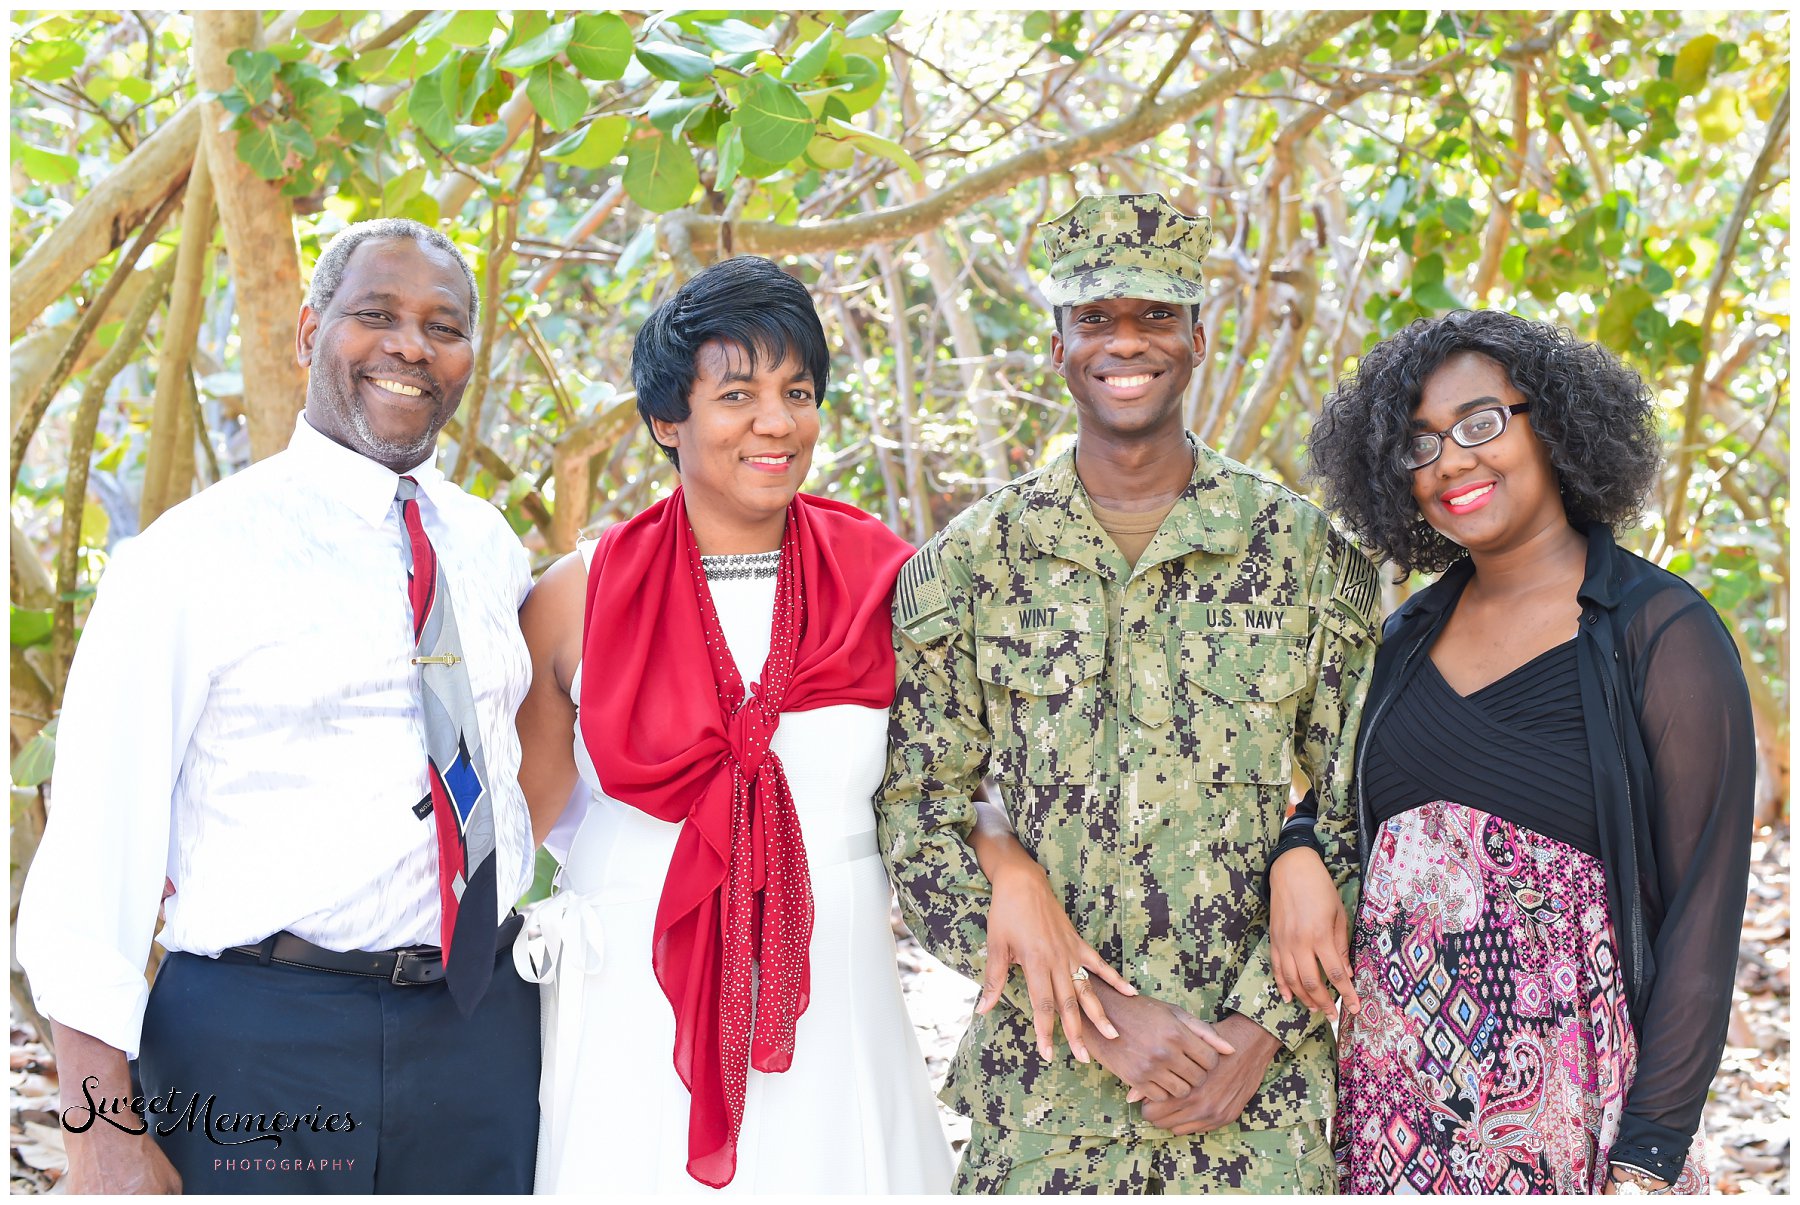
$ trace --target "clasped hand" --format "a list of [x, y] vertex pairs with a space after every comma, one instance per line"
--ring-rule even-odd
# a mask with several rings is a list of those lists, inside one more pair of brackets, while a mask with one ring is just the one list
[[1235, 1121], [1260, 1084], [1277, 1047], [1276, 1040], [1253, 1021], [1237, 1013], [1230, 1013], [1215, 1027], [1166, 1002], [1140, 996], [1134, 999], [1108, 998], [1103, 1003], [1117, 1015], [1120, 1038], [1096, 1041], [1093, 1051], [1100, 1062], [1129, 1086], [1128, 1101], [1144, 1101], [1144, 1120], [1178, 1135], [1206, 1132]]

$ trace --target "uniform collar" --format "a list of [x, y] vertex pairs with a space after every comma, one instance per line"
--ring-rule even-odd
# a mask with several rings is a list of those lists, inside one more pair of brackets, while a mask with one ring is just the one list
[[[287, 450], [295, 465], [318, 490], [345, 505], [372, 525], [383, 525], [393, 513], [400, 474], [328, 438], [310, 425], [303, 411], [297, 418], [295, 430]], [[435, 452], [408, 473], [418, 481], [421, 492], [429, 497], [447, 485], [442, 472], [435, 466]]]
[[[1243, 510], [1228, 461], [1189, 432], [1184, 434], [1196, 458], [1191, 480], [1138, 563], [1140, 568], [1198, 550], [1216, 554], [1234, 554], [1244, 545]], [[1051, 461], [1029, 487], [1024, 527], [1034, 548], [1042, 554], [1065, 558], [1100, 572], [1103, 556], [1114, 551], [1111, 539], [1097, 523], [1075, 468], [1075, 449], [1073, 445]]]

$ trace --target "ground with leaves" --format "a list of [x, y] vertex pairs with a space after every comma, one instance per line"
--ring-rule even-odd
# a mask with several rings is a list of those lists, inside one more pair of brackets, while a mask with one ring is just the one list
[[[1716, 1186], [1723, 1193], [1785, 1194], [1790, 1191], [1790, 922], [1787, 894], [1789, 843], [1785, 834], [1764, 834], [1756, 839], [1729, 1043], [1705, 1118]], [[65, 1165], [56, 1105], [57, 1083], [54, 1063], [34, 1033], [15, 1019], [11, 1031], [11, 1191], [18, 1194], [54, 1191]], [[900, 967], [909, 1007], [934, 1087], [941, 1086], [976, 993], [973, 984], [945, 967], [906, 936], [901, 942]], [[946, 1128], [958, 1151], [967, 1139], [969, 1122], [940, 1108]]]

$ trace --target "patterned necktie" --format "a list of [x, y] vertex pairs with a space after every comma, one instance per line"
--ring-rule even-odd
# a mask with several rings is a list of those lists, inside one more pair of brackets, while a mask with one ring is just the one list
[[415, 639], [414, 664], [420, 667], [430, 793], [414, 810], [434, 818], [438, 844], [441, 939], [448, 987], [462, 1014], [469, 1015], [491, 981], [496, 950], [497, 891], [494, 825], [472, 691], [444, 573], [421, 523], [416, 479], [402, 476], [396, 493], [408, 539], [406, 548]]

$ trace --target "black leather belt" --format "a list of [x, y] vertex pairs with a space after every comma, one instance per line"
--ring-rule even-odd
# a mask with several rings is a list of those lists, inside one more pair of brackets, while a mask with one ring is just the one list
[[[222, 952], [221, 957], [238, 956], [231, 961], [252, 961], [262, 965], [279, 964], [340, 974], [382, 979], [399, 986], [420, 986], [442, 982], [446, 975], [440, 947], [422, 946], [386, 951], [331, 951], [283, 930], [255, 945], [232, 947]], [[497, 957], [506, 956], [523, 923], [523, 917], [514, 912], [500, 925], [497, 936]]]

